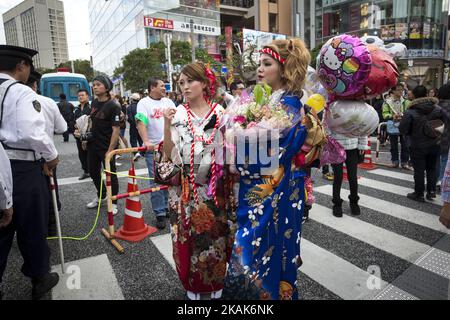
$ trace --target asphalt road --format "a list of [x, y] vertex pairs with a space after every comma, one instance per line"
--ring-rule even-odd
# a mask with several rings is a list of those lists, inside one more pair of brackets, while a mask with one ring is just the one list
[[[439, 202], [420, 204], [408, 200], [403, 192], [413, 186], [411, 172], [383, 167], [374, 172], [359, 170], [362, 215], [358, 217], [350, 217], [348, 204], [344, 204], [345, 218], [338, 221], [331, 216], [330, 182], [324, 180], [321, 173], [314, 171], [316, 204], [310, 214], [311, 218], [303, 227], [302, 252], [303, 265], [299, 276], [300, 299], [311, 300], [367, 299], [374, 298], [393, 299], [400, 293], [411, 299], [449, 299], [449, 289], [450, 242], [448, 232], [437, 223], [440, 206]], [[65, 261], [76, 263], [81, 260], [101, 257], [107, 271], [100, 271], [108, 280], [89, 283], [94, 287], [88, 296], [71, 296], [71, 292], [50, 294], [44, 299], [76, 299], [107, 299], [114, 298], [132, 300], [184, 300], [184, 292], [173, 266], [171, 255], [169, 227], [136, 244], [120, 241], [127, 252], [121, 256], [98, 231], [107, 225], [106, 211], [103, 207], [97, 228], [86, 241], [64, 241]], [[67, 236], [84, 236], [92, 228], [97, 212], [84, 206], [96, 196], [93, 183], [88, 180], [78, 184], [77, 178], [81, 173], [75, 142], [62, 143], [62, 137], [56, 135], [55, 140], [61, 156], [61, 163], [58, 168], [58, 178], [61, 183], [60, 195], [63, 206], [61, 217], [63, 234]], [[3, 280], [5, 288], [4, 298], [21, 300], [31, 298], [31, 283], [20, 272], [22, 259], [15, 241]], [[148, 195], [141, 197], [145, 220], [148, 225], [156, 225]], [[52, 250], [51, 265], [59, 265], [57, 241], [49, 241]], [[122, 224], [124, 213], [124, 200], [119, 205], [119, 213], [116, 218], [116, 228]], [[371, 275], [378, 272], [381, 283], [372, 288], [368, 285]], [[425, 264], [427, 258], [437, 254], [440, 258], [431, 267]], [[131, 162], [122, 158], [119, 171], [127, 171]], [[94, 263], [88, 273], [95, 277], [96, 266], [101, 269], [101, 263]], [[381, 162], [389, 162], [388, 149], [381, 154]], [[136, 169], [146, 169], [145, 161], [141, 159], [136, 164]], [[120, 191], [125, 191], [127, 179], [120, 179]], [[147, 187], [147, 181], [139, 181], [139, 188]], [[117, 286], [104, 288], [106, 282]], [[439, 267], [446, 260], [449, 264]], [[348, 185], [344, 184], [343, 188], [348, 190]]]

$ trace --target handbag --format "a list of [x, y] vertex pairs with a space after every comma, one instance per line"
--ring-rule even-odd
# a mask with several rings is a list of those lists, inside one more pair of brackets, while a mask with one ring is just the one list
[[161, 185], [174, 186], [182, 186], [182, 167], [178, 166], [168, 159], [166, 157], [163, 153], [162, 150], [163, 143], [159, 143], [158, 147], [154, 152], [154, 182]]
[[392, 120], [388, 120], [387, 123], [387, 131], [389, 135], [399, 135], [400, 133], [399, 128], [400, 122], [396, 122]]
[[[388, 120], [387, 123], [387, 131], [389, 135], [400, 135], [399, 126], [400, 126], [400, 122], [398, 121]], [[393, 109], [389, 103], [386, 103], [389, 107], [392, 113], [397, 114], [397, 112]]]
[[328, 164], [338, 164], [342, 163], [346, 161], [346, 152], [343, 146], [335, 139], [331, 136], [328, 136], [327, 139], [328, 141], [324, 148], [321, 158], [321, 166]]

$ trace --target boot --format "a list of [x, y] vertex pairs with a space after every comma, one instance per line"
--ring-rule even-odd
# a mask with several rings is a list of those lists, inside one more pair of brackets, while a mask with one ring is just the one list
[[333, 199], [333, 216], [338, 217], [336, 218], [341, 218], [343, 217], [343, 213], [342, 206], [343, 200], [335, 201]]
[[353, 202], [353, 204], [351, 201], [350, 205], [351, 213], [354, 216], [359, 216], [361, 214], [361, 210], [357, 202]]
[[32, 299], [35, 300], [39, 300], [54, 287], [58, 284], [59, 280], [59, 275], [56, 273], [48, 273], [42, 277], [32, 279]]

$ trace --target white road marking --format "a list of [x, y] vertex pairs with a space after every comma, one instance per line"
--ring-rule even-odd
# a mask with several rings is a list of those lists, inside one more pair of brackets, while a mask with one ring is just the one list
[[412, 263], [413, 263], [425, 252], [431, 248], [429, 246], [408, 238], [352, 217], [346, 215], [342, 218], [337, 218], [332, 215], [332, 210], [328, 208], [318, 205], [314, 205], [309, 218], [336, 230], [368, 244], [374, 247], [394, 255]]
[[[359, 204], [364, 207], [369, 208], [382, 213], [419, 225], [441, 232], [445, 233], [446, 229], [439, 221], [438, 217], [436, 215], [425, 213], [421, 211], [402, 206], [394, 203], [365, 195], [360, 193], [360, 199]], [[325, 185], [314, 189], [314, 191], [331, 196], [332, 196], [332, 185]], [[341, 189], [341, 195], [343, 198], [347, 198], [351, 191], [345, 189]]]
[[[92, 179], [90, 179], [78, 180], [78, 177], [72, 177], [70, 178], [58, 179], [58, 185], [61, 186], [77, 184], [86, 183], [88, 182], [93, 183]], [[135, 171], [137, 177], [138, 176], [148, 176], [148, 169], [140, 169]], [[122, 179], [127, 177], [121, 177], [121, 175], [128, 175], [128, 171], [118, 172], [119, 176], [117, 178]], [[103, 174], [103, 179], [105, 179], [105, 177]]]
[[[59, 283], [52, 291], [52, 300], [124, 300], [123, 294], [108, 258], [106, 254], [75, 261], [65, 264], [67, 274], [61, 275], [61, 265], [51, 267], [53, 272], [58, 272], [60, 277]], [[81, 288], [76, 288], [79, 283]]]

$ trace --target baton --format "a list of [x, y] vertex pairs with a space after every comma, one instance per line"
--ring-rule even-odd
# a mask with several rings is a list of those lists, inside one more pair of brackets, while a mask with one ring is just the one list
[[56, 222], [57, 229], [58, 243], [59, 241], [60, 256], [61, 262], [62, 274], [65, 274], [64, 257], [61, 229], [59, 212], [57, 202], [56, 191], [56, 187], [54, 181], [54, 179], [51, 175], [50, 180], [50, 188], [51, 188], [53, 204]]

